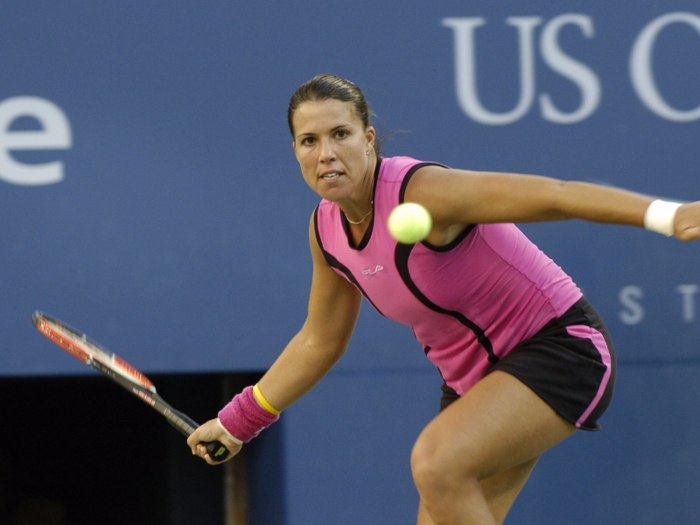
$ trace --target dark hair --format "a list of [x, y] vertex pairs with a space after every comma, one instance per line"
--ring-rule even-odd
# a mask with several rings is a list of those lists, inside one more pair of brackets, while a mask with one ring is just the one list
[[[369, 117], [374, 115], [369, 109], [368, 104], [360, 88], [348, 80], [329, 74], [322, 74], [315, 77], [299, 86], [291, 98], [288, 107], [288, 125], [293, 138], [294, 136], [293, 117], [296, 110], [302, 103], [313, 101], [321, 101], [331, 99], [352, 103], [356, 113], [366, 130], [371, 125]], [[379, 151], [376, 144], [374, 150]]]

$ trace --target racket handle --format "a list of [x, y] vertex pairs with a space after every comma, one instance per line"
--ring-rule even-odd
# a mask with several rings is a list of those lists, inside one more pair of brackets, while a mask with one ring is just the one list
[[202, 442], [201, 444], [207, 448], [209, 455], [212, 461], [219, 462], [223, 461], [228, 458], [230, 453], [227, 448], [218, 441], [214, 441], [210, 442]]

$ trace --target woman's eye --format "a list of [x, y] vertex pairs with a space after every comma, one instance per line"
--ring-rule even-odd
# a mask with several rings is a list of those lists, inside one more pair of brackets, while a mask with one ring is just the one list
[[302, 144], [305, 145], [309, 145], [313, 144], [314, 140], [312, 137], [307, 137], [302, 140]]

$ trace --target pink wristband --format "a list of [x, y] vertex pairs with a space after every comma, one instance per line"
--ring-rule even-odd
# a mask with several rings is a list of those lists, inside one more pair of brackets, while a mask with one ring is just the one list
[[229, 433], [241, 441], [246, 443], [255, 437], [263, 430], [279, 419], [279, 415], [273, 415], [259, 405], [254, 397], [253, 390], [253, 386], [248, 386], [219, 412], [218, 417], [221, 424]]

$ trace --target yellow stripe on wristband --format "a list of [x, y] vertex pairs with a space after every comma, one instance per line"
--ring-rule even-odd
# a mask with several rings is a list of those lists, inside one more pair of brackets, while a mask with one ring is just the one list
[[253, 392], [257, 400], [262, 406], [264, 409], [273, 415], [279, 415], [281, 412], [273, 407], [264, 397], [260, 391], [258, 384], [255, 384], [253, 388]]

